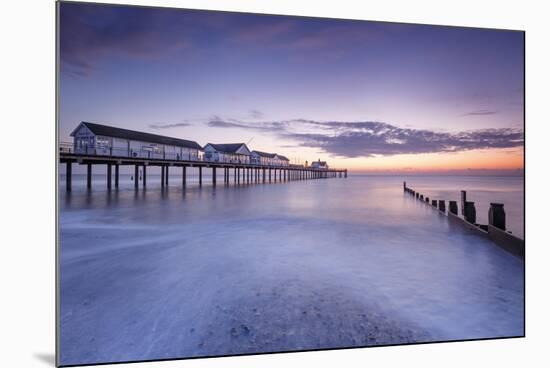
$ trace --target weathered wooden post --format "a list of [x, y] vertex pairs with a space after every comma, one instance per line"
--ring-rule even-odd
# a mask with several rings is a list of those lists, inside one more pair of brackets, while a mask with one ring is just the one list
[[449, 212], [455, 215], [458, 215], [458, 211], [457, 202], [455, 201], [449, 201]]
[[143, 187], [146, 187], [147, 175], [147, 165], [143, 165]]
[[266, 181], [266, 169], [264, 168], [262, 168], [262, 175], [263, 177], [262, 180], [264, 184]]
[[216, 186], [216, 168], [214, 165], [212, 168], [212, 182], [213, 186]]
[[66, 164], [66, 191], [69, 192], [72, 190], [72, 163], [71, 161], [67, 161]]
[[118, 188], [119, 186], [119, 164], [117, 164], [119, 163], [115, 164], [115, 188]]
[[271, 168], [268, 169], [269, 173], [268, 178], [269, 176], [269, 182], [271, 182], [271, 171], [272, 171]]
[[419, 193], [417, 192], [415, 192], [415, 197], [418, 198], [419, 198]]
[[505, 212], [503, 206], [503, 204], [499, 203], [490, 203], [490, 207], [488, 215], [489, 215], [489, 224], [500, 229], [505, 231], [506, 229]]
[[112, 164], [108, 163], [110, 164], [107, 164], [107, 188], [110, 189], [111, 189], [112, 181]]
[[461, 190], [461, 215], [464, 216], [465, 216], [465, 202], [467, 201], [466, 192], [467, 191]]
[[186, 165], [182, 166], [182, 186], [185, 187], [186, 185], [186, 166], [184, 166]]
[[476, 223], [476, 211], [474, 202], [465, 201], [464, 204], [464, 217], [467, 222], [474, 224]]
[[134, 177], [134, 186], [137, 191], [139, 184], [139, 168], [138, 164], [135, 164]]
[[199, 171], [199, 186], [202, 186], [202, 166], [200, 166], [198, 167]]
[[167, 187], [169, 183], [169, 167], [170, 166], [166, 165], [165, 174], [165, 183]]
[[444, 200], [440, 200], [438, 201], [438, 205], [439, 211], [440, 211], [444, 213], [446, 212], [445, 200], [444, 202]]
[[404, 180], [403, 185], [403, 189], [406, 193], [407, 190], [406, 183]]
[[161, 187], [164, 187], [165, 179], [164, 180], [165, 172], [164, 165], [161, 165]]
[[429, 202], [429, 197], [426, 197], [425, 199], [426, 203], [428, 203], [429, 205], [430, 200]]
[[423, 201], [424, 199], [424, 197], [421, 193], [420, 198], [420, 200]]
[[431, 202], [433, 207], [437, 207], [437, 200], [432, 200], [432, 202]]
[[87, 189], [91, 189], [92, 185], [92, 165], [93, 164], [89, 163], [87, 165]]

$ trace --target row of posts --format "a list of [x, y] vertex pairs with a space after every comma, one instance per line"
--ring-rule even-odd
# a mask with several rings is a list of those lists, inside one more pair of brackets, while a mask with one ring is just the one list
[[[347, 170], [339, 171], [321, 171], [300, 169], [296, 169], [241, 167], [219, 167], [223, 172], [224, 184], [230, 184], [231, 170], [233, 170], [233, 183], [253, 183], [279, 181], [307, 180], [312, 179], [339, 177], [347, 177]], [[143, 188], [146, 186], [147, 174], [147, 165], [135, 165], [133, 178], [135, 189], [139, 188], [139, 181], [142, 181]], [[117, 189], [119, 185], [119, 164], [107, 164], [107, 188], [112, 189], [112, 168], [114, 165], [114, 185]], [[72, 191], [72, 161], [66, 161], [66, 191]], [[168, 186], [169, 182], [169, 165], [161, 165], [161, 187]], [[87, 188], [91, 190], [92, 184], [92, 163], [87, 163]], [[182, 166], [182, 185], [186, 187], [187, 175], [187, 166]], [[212, 165], [212, 184], [216, 186], [217, 176], [217, 167]], [[202, 186], [203, 178], [203, 166], [197, 166], [198, 170], [199, 186]]]
[[[506, 217], [503, 205], [502, 203], [490, 203], [490, 208], [488, 214], [488, 223], [493, 226], [502, 230], [506, 231]], [[445, 214], [446, 212], [446, 204], [445, 200], [440, 200], [432, 199], [430, 203], [430, 198], [412, 189], [407, 187], [406, 182], [403, 182], [403, 186], [404, 192], [412, 196], [422, 202], [432, 206]], [[467, 196], [466, 191], [462, 190], [461, 193], [461, 206], [460, 215], [463, 216], [464, 220], [472, 224], [476, 224], [476, 212], [475, 203], [472, 201], [467, 201]], [[458, 210], [457, 201], [448, 201], [449, 205], [449, 213], [458, 217]]]

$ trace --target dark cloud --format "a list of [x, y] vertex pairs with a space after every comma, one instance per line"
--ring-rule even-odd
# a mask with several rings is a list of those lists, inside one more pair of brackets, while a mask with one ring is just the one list
[[388, 155], [452, 152], [480, 149], [521, 147], [524, 143], [524, 135], [522, 130], [517, 128], [485, 129], [466, 131], [454, 133], [438, 132], [429, 130], [402, 128], [390, 124], [379, 122], [340, 122], [336, 121], [322, 122], [312, 120], [298, 119], [287, 121], [251, 123], [239, 122], [235, 120], [227, 121], [219, 118], [211, 121], [207, 124], [212, 127], [236, 128], [261, 131], [275, 134], [279, 138], [295, 141], [298, 146], [315, 148], [319, 148], [328, 153], [342, 157], [367, 157], [375, 155], [390, 156]]
[[130, 56], [135, 58], [148, 59], [152, 60], [186, 47], [190, 45], [190, 40], [182, 30], [185, 19], [181, 19], [180, 25], [170, 21], [176, 15], [165, 9], [154, 9], [134, 7], [100, 6], [93, 4], [84, 4], [62, 3], [60, 13], [60, 58], [62, 66], [62, 71], [75, 76], [87, 76], [97, 69], [103, 59], [121, 56]]
[[165, 129], [181, 127], [186, 127], [191, 125], [193, 124], [187, 123], [167, 123], [165, 124], [153, 124], [149, 125], [150, 128], [155, 129]]
[[223, 119], [219, 117], [214, 117], [206, 123], [209, 127], [222, 128], [239, 128], [247, 130], [252, 130], [260, 132], [267, 132], [282, 133], [286, 131], [287, 126], [288, 122], [263, 122], [247, 123], [232, 119]]
[[482, 110], [476, 110], [468, 112], [463, 115], [467, 116], [478, 116], [489, 115], [493, 115], [498, 113], [497, 111], [481, 109]]
[[264, 116], [263, 112], [262, 112], [258, 110], [252, 109], [250, 110], [249, 111], [249, 116], [254, 119], [262, 119]]

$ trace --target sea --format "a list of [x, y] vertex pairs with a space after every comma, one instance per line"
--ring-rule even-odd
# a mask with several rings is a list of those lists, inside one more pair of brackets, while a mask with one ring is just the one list
[[123, 175], [118, 189], [107, 190], [104, 175], [95, 175], [91, 191], [85, 189], [85, 176], [74, 175], [72, 192], [66, 192], [60, 176], [59, 201], [59, 336], [60, 358], [62, 365], [227, 355], [522, 336], [524, 332], [524, 262], [486, 239], [451, 225], [443, 214], [403, 193], [403, 180], [409, 187], [433, 199], [460, 200], [460, 190], [466, 190], [468, 199], [475, 202], [479, 223], [485, 223], [490, 202], [504, 203], [507, 228], [518, 237], [524, 238], [524, 186], [522, 177], [458, 176], [397, 176], [351, 175], [347, 177], [287, 182], [224, 184], [220, 174], [215, 187], [207, 176], [199, 188], [197, 177], [191, 174], [184, 189], [180, 175], [173, 169], [168, 187], [161, 188], [159, 175], [148, 175], [146, 188], [134, 189], [131, 175]]

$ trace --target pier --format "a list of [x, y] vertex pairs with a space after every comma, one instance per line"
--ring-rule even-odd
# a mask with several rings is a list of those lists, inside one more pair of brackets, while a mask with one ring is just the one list
[[72, 165], [86, 165], [86, 183], [87, 189], [92, 189], [93, 168], [99, 165], [107, 167], [106, 185], [107, 189], [119, 188], [120, 166], [127, 166], [133, 167], [134, 188], [137, 190], [140, 186], [139, 176], [142, 175], [141, 186], [146, 188], [147, 182], [147, 167], [161, 167], [161, 187], [168, 186], [171, 170], [177, 167], [181, 177], [181, 184], [184, 188], [187, 183], [187, 168], [198, 168], [199, 187], [203, 185], [205, 170], [209, 170], [213, 186], [217, 185], [217, 175], [219, 171], [223, 172], [223, 183], [227, 185], [231, 183], [240, 184], [282, 182], [304, 180], [338, 178], [347, 178], [348, 169], [322, 169], [300, 165], [277, 166], [246, 163], [222, 162], [213, 162], [202, 159], [192, 160], [153, 158], [131, 157], [113, 155], [97, 154], [93, 152], [75, 152], [71, 143], [59, 145], [59, 162], [66, 165], [66, 172], [65, 185], [68, 192], [72, 191]]
[[467, 200], [467, 191], [461, 190], [461, 199], [460, 214], [458, 211], [458, 205], [456, 201], [448, 200], [448, 211], [446, 208], [446, 201], [433, 199], [430, 202], [429, 197], [425, 197], [420, 193], [407, 186], [406, 182], [403, 182], [403, 189], [405, 193], [436, 210], [439, 214], [447, 217], [451, 224], [460, 226], [465, 229], [477, 235], [488, 239], [503, 249], [519, 258], [524, 259], [525, 253], [525, 244], [524, 240], [514, 236], [511, 232], [506, 230], [506, 216], [503, 203], [490, 203], [490, 208], [488, 212], [488, 224], [481, 224], [477, 223], [477, 219], [475, 203]]

